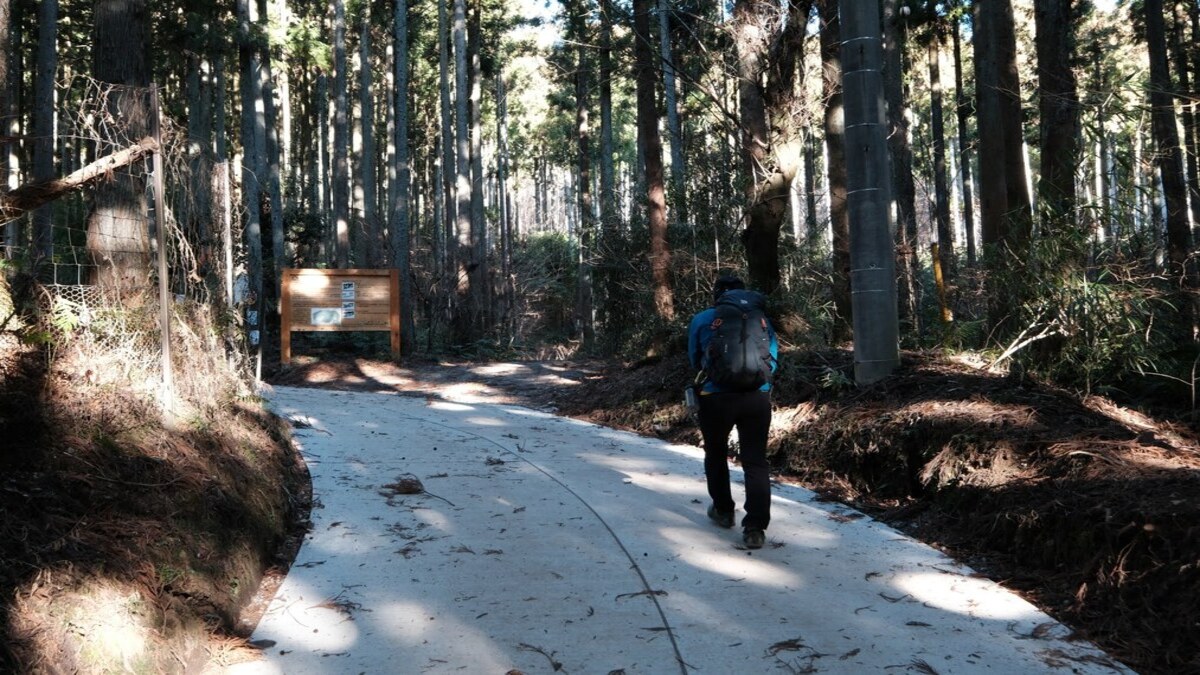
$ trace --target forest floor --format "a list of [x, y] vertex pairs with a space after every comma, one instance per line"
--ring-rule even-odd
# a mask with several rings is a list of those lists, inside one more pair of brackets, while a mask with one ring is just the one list
[[[1022, 595], [1142, 673], [1200, 673], [1200, 620], [1194, 610], [1200, 591], [1200, 439], [1194, 428], [1148, 415], [1098, 396], [1080, 397], [1024, 379], [993, 374], [968, 361], [907, 352], [900, 372], [882, 383], [859, 390], [849, 382], [853, 359], [848, 351], [786, 353], [774, 396], [775, 412], [769, 448], [777, 479], [805, 486], [830, 499], [850, 504], [941, 549]], [[303, 359], [273, 379], [278, 384], [398, 392], [408, 395], [470, 397], [489, 402], [520, 404], [683, 443], [699, 444], [699, 434], [680, 401], [691, 375], [682, 354], [632, 366], [616, 362], [424, 363], [403, 365], [351, 358]]]

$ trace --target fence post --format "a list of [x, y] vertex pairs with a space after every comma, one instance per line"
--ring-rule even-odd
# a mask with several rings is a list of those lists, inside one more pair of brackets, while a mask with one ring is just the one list
[[157, 146], [152, 156], [153, 188], [154, 238], [158, 253], [159, 319], [160, 323], [163, 400], [168, 402], [173, 391], [172, 357], [170, 339], [170, 295], [167, 259], [164, 208], [165, 210], [165, 194], [163, 172], [161, 124], [161, 112], [158, 86], [153, 86], [151, 90], [153, 117], [153, 133]]

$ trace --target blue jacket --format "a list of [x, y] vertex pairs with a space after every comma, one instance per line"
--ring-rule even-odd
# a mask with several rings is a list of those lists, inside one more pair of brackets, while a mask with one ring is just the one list
[[[696, 314], [691, 321], [688, 333], [688, 353], [691, 366], [698, 371], [704, 368], [704, 357], [707, 347], [713, 336], [712, 324], [716, 313], [715, 308], [711, 307]], [[768, 319], [768, 332], [770, 340], [769, 348], [772, 359], [771, 364], [772, 374], [778, 369], [778, 342], [773, 326]], [[710, 381], [705, 381], [700, 394], [719, 393], [726, 391]], [[769, 391], [772, 385], [768, 382], [761, 387], [759, 391]], [[744, 291], [728, 291], [732, 292], [746, 292]]]

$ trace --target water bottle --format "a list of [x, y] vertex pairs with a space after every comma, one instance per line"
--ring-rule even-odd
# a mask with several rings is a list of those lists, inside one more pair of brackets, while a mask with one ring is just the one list
[[698, 397], [695, 386], [687, 386], [684, 391], [685, 403], [688, 413], [694, 417], [698, 414]]

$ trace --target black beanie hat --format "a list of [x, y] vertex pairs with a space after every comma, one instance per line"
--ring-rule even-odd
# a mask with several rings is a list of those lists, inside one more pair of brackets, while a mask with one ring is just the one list
[[726, 291], [745, 288], [744, 282], [739, 278], [733, 275], [725, 275], [720, 277], [715, 281], [713, 289], [713, 301], [716, 302]]

